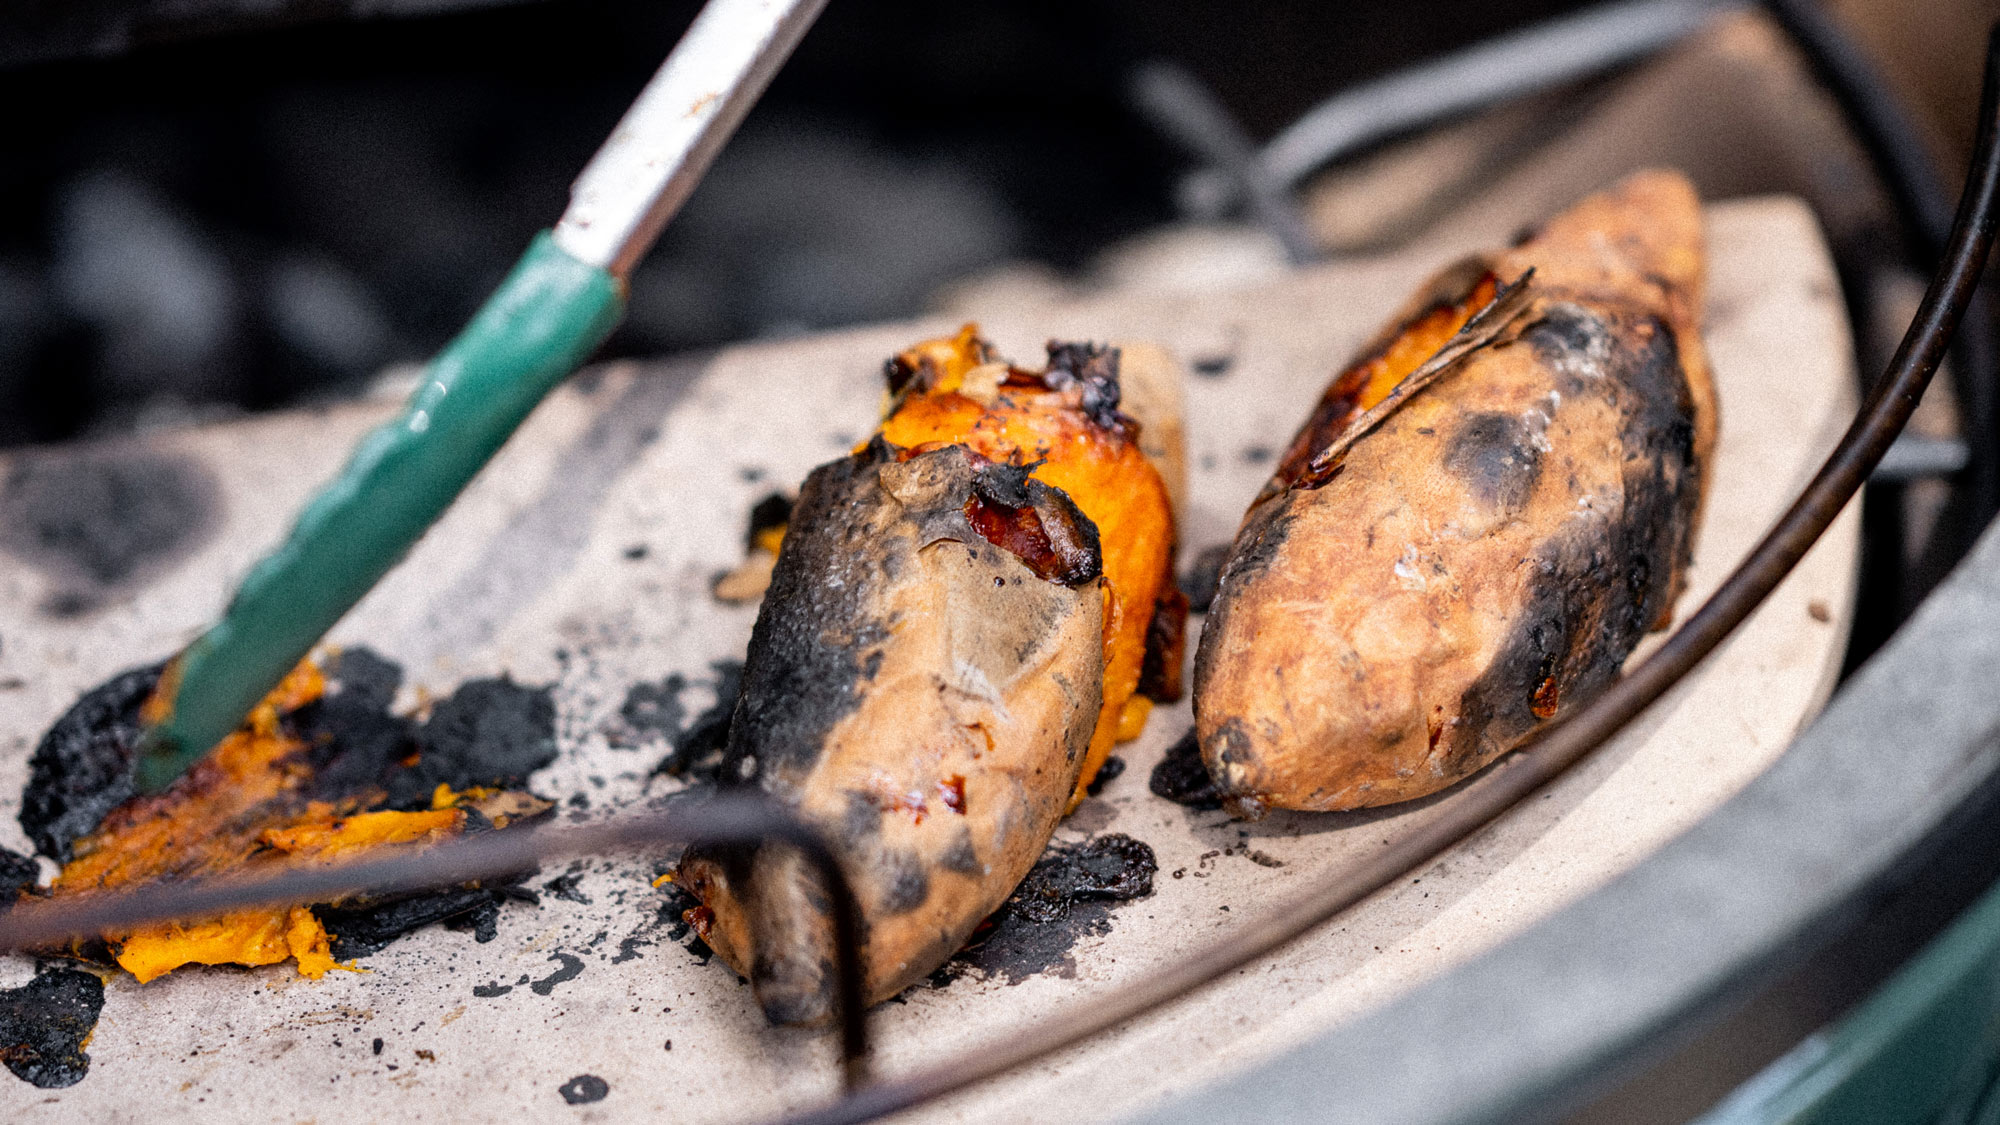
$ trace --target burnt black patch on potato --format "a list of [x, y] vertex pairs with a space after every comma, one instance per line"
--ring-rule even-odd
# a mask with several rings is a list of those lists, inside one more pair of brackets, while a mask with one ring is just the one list
[[111, 810], [135, 794], [133, 772], [140, 731], [139, 709], [157, 684], [163, 664], [127, 671], [86, 692], [43, 736], [31, 758], [19, 823], [40, 852], [67, 863], [74, 840], [90, 832]]
[[1101, 544], [1097, 527], [1061, 490], [1049, 487], [1029, 476], [1040, 463], [1010, 466], [967, 454], [977, 468], [972, 477], [972, 489], [962, 508], [967, 524], [983, 538], [1019, 558], [1038, 578], [1076, 588], [1094, 580], [1102, 574]]
[[1029, 977], [1052, 972], [1065, 978], [1077, 975], [1073, 947], [1081, 938], [1109, 933], [1116, 904], [1149, 896], [1158, 866], [1154, 851], [1142, 841], [1113, 832], [1074, 846], [1052, 845], [1001, 908], [976, 930], [970, 942], [929, 978], [930, 987], [944, 987], [968, 973], [1016, 984]]
[[918, 908], [926, 902], [930, 893], [930, 882], [922, 857], [907, 849], [877, 848], [868, 866], [880, 876], [883, 893], [877, 907], [886, 915], [902, 914]]
[[802, 487], [767, 594], [752, 633], [724, 765], [725, 777], [734, 777], [744, 756], [755, 755], [754, 774], [767, 781], [780, 776], [802, 776], [811, 769], [832, 726], [857, 706], [869, 681], [868, 657], [889, 635], [889, 628], [874, 600], [882, 558], [899, 547], [883, 540], [875, 521], [855, 516], [882, 508], [878, 470], [893, 454], [878, 441], [860, 455], [839, 459], [815, 469]]
[[1183, 693], [1182, 677], [1186, 626], [1188, 613], [1188, 600], [1177, 586], [1169, 586], [1156, 600], [1154, 611], [1149, 623], [1137, 692], [1157, 702], [1171, 703], [1179, 700]]
[[[1672, 328], [1654, 317], [1610, 320], [1571, 306], [1557, 306], [1523, 335], [1539, 348], [1569, 348], [1561, 361], [1548, 361], [1572, 380], [1574, 393], [1609, 395], [1620, 414], [1623, 451], [1623, 504], [1615, 514], [1577, 515], [1537, 553], [1528, 601], [1491, 667], [1466, 693], [1463, 711], [1447, 750], [1453, 762], [1474, 758], [1513, 744], [1541, 721], [1592, 699], [1615, 679], [1625, 659], [1671, 604], [1691, 554], [1694, 517], [1700, 494], [1700, 467], [1695, 462], [1691, 399]], [[1601, 353], [1594, 367], [1583, 365], [1578, 354]]]
[[72, 1086], [86, 1077], [91, 1061], [82, 1046], [93, 1031], [103, 1005], [103, 985], [95, 975], [65, 968], [43, 968], [27, 985], [0, 991], [0, 1062], [19, 1078], [39, 1088], [54, 1089]]
[[1239, 531], [1217, 581], [1217, 587], [1207, 610], [1208, 617], [1197, 645], [1194, 668], [1197, 695], [1210, 674], [1217, 641], [1226, 631], [1232, 599], [1223, 595], [1228, 589], [1254, 582], [1271, 568], [1289, 535], [1294, 516], [1292, 508], [1297, 501], [1297, 493], [1285, 492], [1253, 507]]
[[1169, 747], [1160, 762], [1156, 764], [1149, 778], [1149, 789], [1155, 795], [1196, 810], [1214, 810], [1222, 807], [1223, 793], [1208, 772], [1201, 755], [1197, 732], [1191, 727], [1184, 736]]
[[1444, 467], [1464, 480], [1478, 501], [1501, 514], [1517, 513], [1527, 503], [1541, 471], [1541, 455], [1536, 446], [1542, 430], [1518, 415], [1484, 411], [1464, 418], [1449, 439], [1443, 458]]
[[1122, 393], [1119, 378], [1119, 348], [1080, 342], [1060, 342], [1052, 340], [1047, 343], [1048, 365], [1039, 380], [1051, 390], [1062, 391], [1075, 387], [1080, 390], [1080, 408], [1099, 428], [1136, 435], [1138, 424], [1118, 411]]

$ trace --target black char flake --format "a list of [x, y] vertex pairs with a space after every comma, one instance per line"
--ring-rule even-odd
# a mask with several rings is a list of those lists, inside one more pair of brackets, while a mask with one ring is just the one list
[[1074, 944], [1081, 938], [1109, 933], [1115, 904], [1151, 895], [1158, 862], [1149, 845], [1121, 833], [1109, 833], [1075, 846], [1052, 845], [1009, 898], [976, 932], [971, 942], [929, 978], [929, 987], [944, 987], [969, 972], [1014, 984], [1033, 976], [1051, 972], [1066, 978], [1075, 976]]
[[0, 991], [0, 1061], [18, 1078], [43, 1089], [64, 1088], [83, 1080], [91, 1063], [82, 1045], [93, 1031], [103, 1004], [103, 985], [96, 976], [75, 969], [45, 969], [26, 985]]

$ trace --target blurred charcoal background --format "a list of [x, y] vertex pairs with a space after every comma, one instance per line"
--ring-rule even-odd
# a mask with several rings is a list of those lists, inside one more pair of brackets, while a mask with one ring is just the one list
[[[465, 320], [533, 233], [560, 213], [570, 180], [691, 17], [695, 4], [657, 0], [89, 0], [27, 0], [0, 15], [0, 445], [52, 442], [357, 394], [399, 363], [425, 358]], [[638, 355], [910, 315], [945, 304], [965, 281], [1060, 288], [1172, 265], [1142, 237], [1193, 218], [1227, 225], [1235, 215], [1176, 188], [1194, 162], [1133, 107], [1129, 79], [1143, 61], [1169, 59], [1200, 79], [1254, 139], [1266, 139], [1325, 96], [1425, 58], [1582, 5], [1562, 0], [1226, 3], [1195, 0], [970, 0], [837, 0], [634, 281], [632, 314], [608, 351]], [[1839, 9], [1931, 119], [1942, 159], [1962, 148], [1983, 12], [1937, 1], [1848, 0]], [[1276, 263], [1276, 251], [1254, 236], [1205, 253]], [[1316, 229], [1339, 233], [1338, 209]]]

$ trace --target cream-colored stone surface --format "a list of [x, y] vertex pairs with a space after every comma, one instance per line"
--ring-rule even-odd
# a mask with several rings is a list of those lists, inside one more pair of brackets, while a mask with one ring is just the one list
[[[164, 1121], [469, 1120], [532, 1113], [554, 1120], [751, 1120], [814, 1103], [834, 1091], [830, 1036], [767, 1028], [734, 974], [665, 940], [650, 857], [605, 857], [580, 866], [584, 904], [556, 898], [504, 911], [496, 941], [431, 928], [318, 983], [278, 970], [186, 970], [144, 987], [113, 978], [82, 1084], [49, 1092], [0, 1076], [0, 1116], [10, 1120]], [[407, 665], [411, 706], [477, 674], [556, 683], [563, 753], [532, 785], [580, 818], [667, 791], [678, 783], [647, 777], [666, 747], [614, 748], [603, 733], [629, 686], [675, 673], [706, 682], [710, 662], [740, 658], [755, 612], [711, 600], [710, 577], [740, 562], [747, 509], [870, 431], [882, 357], [946, 322], [876, 328], [587, 373], [548, 402], [413, 555], [334, 632], [335, 643], [365, 643]], [[938, 1120], [1074, 1120], [1130, 1111], [1357, 1012], [1486, 947], [1638, 861], [1767, 766], [1828, 691], [1849, 617], [1857, 529], [1851, 512], [1736, 638], [1639, 724], [1540, 797], [1397, 886], [1272, 957], [1109, 1036], [921, 1114]], [[1450, 798], [1362, 814], [1276, 815], [1251, 826], [1169, 804], [1146, 792], [1148, 771], [1189, 724], [1186, 704], [1157, 710], [1143, 738], [1122, 750], [1131, 768], [1070, 819], [1061, 839], [1119, 830], [1151, 843], [1162, 865], [1154, 896], [1117, 909], [1110, 932], [1077, 943], [1074, 973], [919, 989], [875, 1012], [880, 1068], [893, 1074], [996, 1039], [1033, 1035], [1036, 1024], [1164, 964], [1437, 813]], [[1428, 258], [1343, 262], [1235, 292], [1106, 298], [1086, 306], [993, 308], [984, 325], [1006, 354], [1032, 361], [1050, 335], [1154, 339], [1188, 364], [1227, 370], [1187, 382], [1190, 494], [1185, 551], [1222, 542], [1325, 379], [1437, 263]], [[387, 412], [380, 404], [274, 416], [145, 439], [208, 465], [219, 485], [218, 527], [190, 558], [86, 617], [42, 615], [51, 580], [11, 559], [0, 573], [0, 699], [0, 843], [22, 846], [12, 818], [32, 742], [78, 693], [124, 667], [166, 655], [219, 609], [233, 584], [360, 432]], [[1849, 340], [1832, 270], [1806, 209], [1769, 198], [1710, 208], [1711, 288], [1706, 334], [1722, 399], [1722, 437], [1688, 602], [1711, 590], [1809, 474], [1852, 410]], [[556, 1088], [580, 1073], [609, 1083], [605, 1100], [572, 1108]], [[0, 961], [0, 986], [27, 977], [31, 961]], [[537, 989], [567, 958], [582, 961], [581, 975]]]

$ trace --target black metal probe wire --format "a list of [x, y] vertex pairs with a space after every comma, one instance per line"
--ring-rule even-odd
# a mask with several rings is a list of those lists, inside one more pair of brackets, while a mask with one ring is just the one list
[[790, 1125], [831, 1125], [868, 1120], [965, 1089], [1132, 1020], [1267, 954], [1433, 859], [1540, 789], [1628, 724], [1715, 649], [1789, 573], [1846, 505], [1907, 421], [1934, 373], [1979, 280], [1993, 242], [2000, 171], [2000, 28], [1989, 40], [1978, 140], [1971, 170], [1942, 262], [1902, 343], [1848, 430], [1803, 492], [1709, 600], [1650, 657], [1584, 709], [1551, 725], [1532, 744], [1474, 781], [1444, 806], [1448, 811], [1361, 865], [1327, 880], [1287, 909], [1273, 912], [1135, 984], [1040, 1024], [1031, 1036], [1014, 1036], [964, 1052], [912, 1074], [867, 1085], [834, 1103], [783, 1119]]
[[[1762, 0], [1762, 7], [1792, 41], [1842, 113], [1874, 168], [1902, 225], [1910, 257], [1924, 273], [1939, 269], [1951, 229], [1951, 203], [1947, 185], [1920, 134], [1868, 57], [1817, 0]], [[2000, 510], [2000, 339], [1996, 339], [1997, 318], [1990, 294], [1979, 294], [1968, 303], [1963, 329], [1953, 349], [1955, 381], [1960, 400], [1960, 427], [1968, 454], [1962, 482], [1967, 501], [1963, 528], [1939, 527], [1939, 535], [1957, 535], [1950, 557], [1961, 556], [1984, 525]]]
[[32, 949], [60, 939], [271, 902], [324, 901], [345, 895], [436, 887], [516, 873], [556, 855], [606, 852], [673, 843], [784, 840], [822, 871], [832, 900], [846, 1095], [834, 1103], [784, 1119], [793, 1125], [864, 1121], [967, 1088], [1137, 1018], [1274, 950], [1440, 855], [1549, 783], [1628, 724], [1712, 652], [1782, 581], [1849, 501], [1913, 413], [1977, 287], [1994, 235], [2000, 164], [2000, 28], [1989, 41], [1977, 147], [1941, 265], [1899, 349], [1846, 433], [1799, 497], [1709, 600], [1649, 658], [1583, 710], [1552, 723], [1531, 744], [1468, 783], [1445, 807], [1446, 812], [1363, 864], [1326, 880], [1291, 907], [1248, 922], [1229, 939], [1038, 1029], [1037, 1033], [969, 1051], [910, 1075], [864, 1086], [867, 1041], [855, 900], [834, 854], [814, 831], [764, 800], [737, 796], [584, 826], [490, 833], [410, 854], [233, 879], [148, 887], [140, 891], [20, 905], [0, 917], [0, 949]]
[[682, 844], [748, 844], [777, 840], [795, 848], [819, 872], [829, 899], [834, 931], [835, 998], [840, 1023], [843, 1085], [851, 1091], [865, 1082], [868, 1047], [863, 971], [859, 957], [862, 925], [857, 901], [836, 854], [816, 830], [763, 794], [745, 791], [671, 805], [666, 809], [622, 816], [590, 824], [483, 832], [419, 851], [336, 864], [290, 866], [256, 875], [150, 885], [127, 892], [105, 892], [48, 901], [25, 901], [0, 914], [0, 950], [34, 950], [68, 939], [128, 930], [142, 924], [215, 915], [239, 908], [279, 903], [332, 902], [346, 896], [421, 890], [518, 875], [558, 856], [605, 853]]

